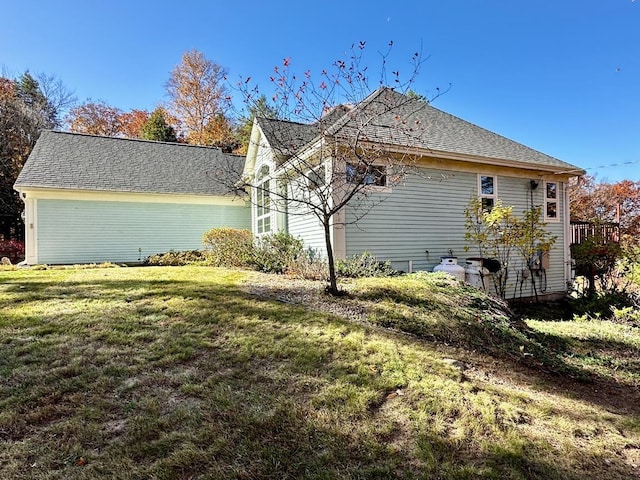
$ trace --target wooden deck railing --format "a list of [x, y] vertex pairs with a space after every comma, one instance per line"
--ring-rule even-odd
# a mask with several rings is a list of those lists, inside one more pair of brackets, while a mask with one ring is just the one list
[[601, 237], [604, 243], [618, 243], [620, 240], [620, 227], [618, 223], [604, 223], [596, 224], [588, 222], [571, 222], [571, 244], [577, 243], [578, 244], [584, 242], [587, 238], [594, 237]]

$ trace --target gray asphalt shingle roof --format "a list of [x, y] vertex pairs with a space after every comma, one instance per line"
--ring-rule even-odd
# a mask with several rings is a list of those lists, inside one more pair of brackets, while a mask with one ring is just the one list
[[15, 184], [16, 188], [33, 187], [141, 193], [212, 195], [216, 196], [232, 194], [231, 186], [240, 178], [244, 162], [244, 156], [224, 153], [216, 148], [170, 143], [97, 136], [55, 131], [43, 131]]
[[512, 163], [555, 172], [570, 172], [574, 174], [584, 174], [583, 169], [538, 151], [442, 111], [421, 100], [408, 97], [389, 88], [379, 88], [354, 108], [348, 110], [331, 125], [318, 128], [318, 124], [306, 125], [306, 131], [302, 125], [288, 122], [277, 130], [272, 127], [271, 138], [279, 133], [285, 138], [297, 138], [308, 142], [322, 134], [351, 139], [356, 135], [363, 140], [398, 147], [413, 147], [423, 151], [425, 155], [453, 154], [488, 163]]

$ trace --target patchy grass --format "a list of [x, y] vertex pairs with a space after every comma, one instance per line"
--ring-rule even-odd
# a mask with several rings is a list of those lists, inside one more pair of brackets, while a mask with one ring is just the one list
[[[0, 270], [0, 469], [3, 479], [143, 479], [275, 479], [439, 478], [444, 479], [628, 479], [640, 475], [640, 429], [636, 374], [631, 364], [619, 364], [619, 376], [608, 377], [614, 368], [596, 369], [579, 355], [589, 347], [615, 346], [610, 355], [619, 355], [621, 343], [637, 349], [638, 335], [635, 329], [605, 333], [595, 328], [583, 339], [574, 331], [560, 331], [561, 323], [515, 322], [507, 312], [483, 295], [434, 276], [361, 280], [351, 283], [351, 297], [334, 301], [363, 301], [373, 305], [364, 324], [282, 302], [260, 299], [243, 291], [244, 272], [191, 266], [99, 269]], [[577, 382], [564, 374], [569, 371], [593, 373], [590, 383]], [[610, 393], [613, 387], [634, 401], [622, 404]]]

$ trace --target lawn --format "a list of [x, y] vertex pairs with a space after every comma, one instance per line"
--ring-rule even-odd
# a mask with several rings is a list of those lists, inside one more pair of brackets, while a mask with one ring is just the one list
[[24, 270], [0, 270], [0, 470], [2, 479], [353, 479], [421, 478], [426, 479], [640, 479], [640, 399], [639, 334], [636, 326], [601, 321], [571, 322], [514, 319], [496, 302], [438, 276], [421, 275], [392, 279], [357, 280], [345, 285], [350, 295], [332, 300], [322, 296], [322, 284], [306, 286], [305, 297], [290, 293], [285, 280], [245, 272], [194, 266], [170, 267]]

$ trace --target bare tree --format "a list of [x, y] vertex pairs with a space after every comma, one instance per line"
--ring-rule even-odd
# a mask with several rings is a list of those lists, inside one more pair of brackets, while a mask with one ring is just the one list
[[[252, 202], [257, 206], [257, 235], [271, 231], [270, 217], [262, 215], [270, 211], [283, 212], [289, 215], [313, 215], [318, 219], [323, 230], [329, 271], [328, 293], [338, 294], [332, 228], [359, 220], [385, 198], [378, 191], [402, 182], [419, 156], [418, 150], [427, 145], [419, 113], [429, 103], [415, 95], [406, 95], [414, 81], [422, 62], [421, 55], [417, 53], [412, 57], [407, 81], [401, 81], [399, 71], [387, 71], [388, 52], [382, 55], [378, 89], [371, 91], [367, 68], [363, 65], [362, 56], [365, 46], [362, 42], [354, 46], [346, 58], [336, 61], [330, 70], [323, 70], [316, 81], [309, 70], [300, 75], [293, 73], [289, 59], [285, 59], [282, 66], [275, 68], [271, 81], [274, 88], [270, 110], [277, 118], [257, 118], [249, 147], [249, 158], [260, 141], [266, 140], [272, 151], [270, 167], [245, 171], [244, 185], [251, 189]], [[252, 86], [250, 78], [237, 82], [248, 108], [255, 107], [262, 97], [259, 88]], [[348, 205], [349, 217], [344, 214]]]
[[55, 121], [55, 127], [61, 127], [64, 119], [68, 113], [77, 103], [77, 98], [74, 92], [67, 87], [60, 79], [53, 75], [49, 75], [44, 73], [37, 73], [36, 77], [40, 90], [46, 98], [54, 113]]

